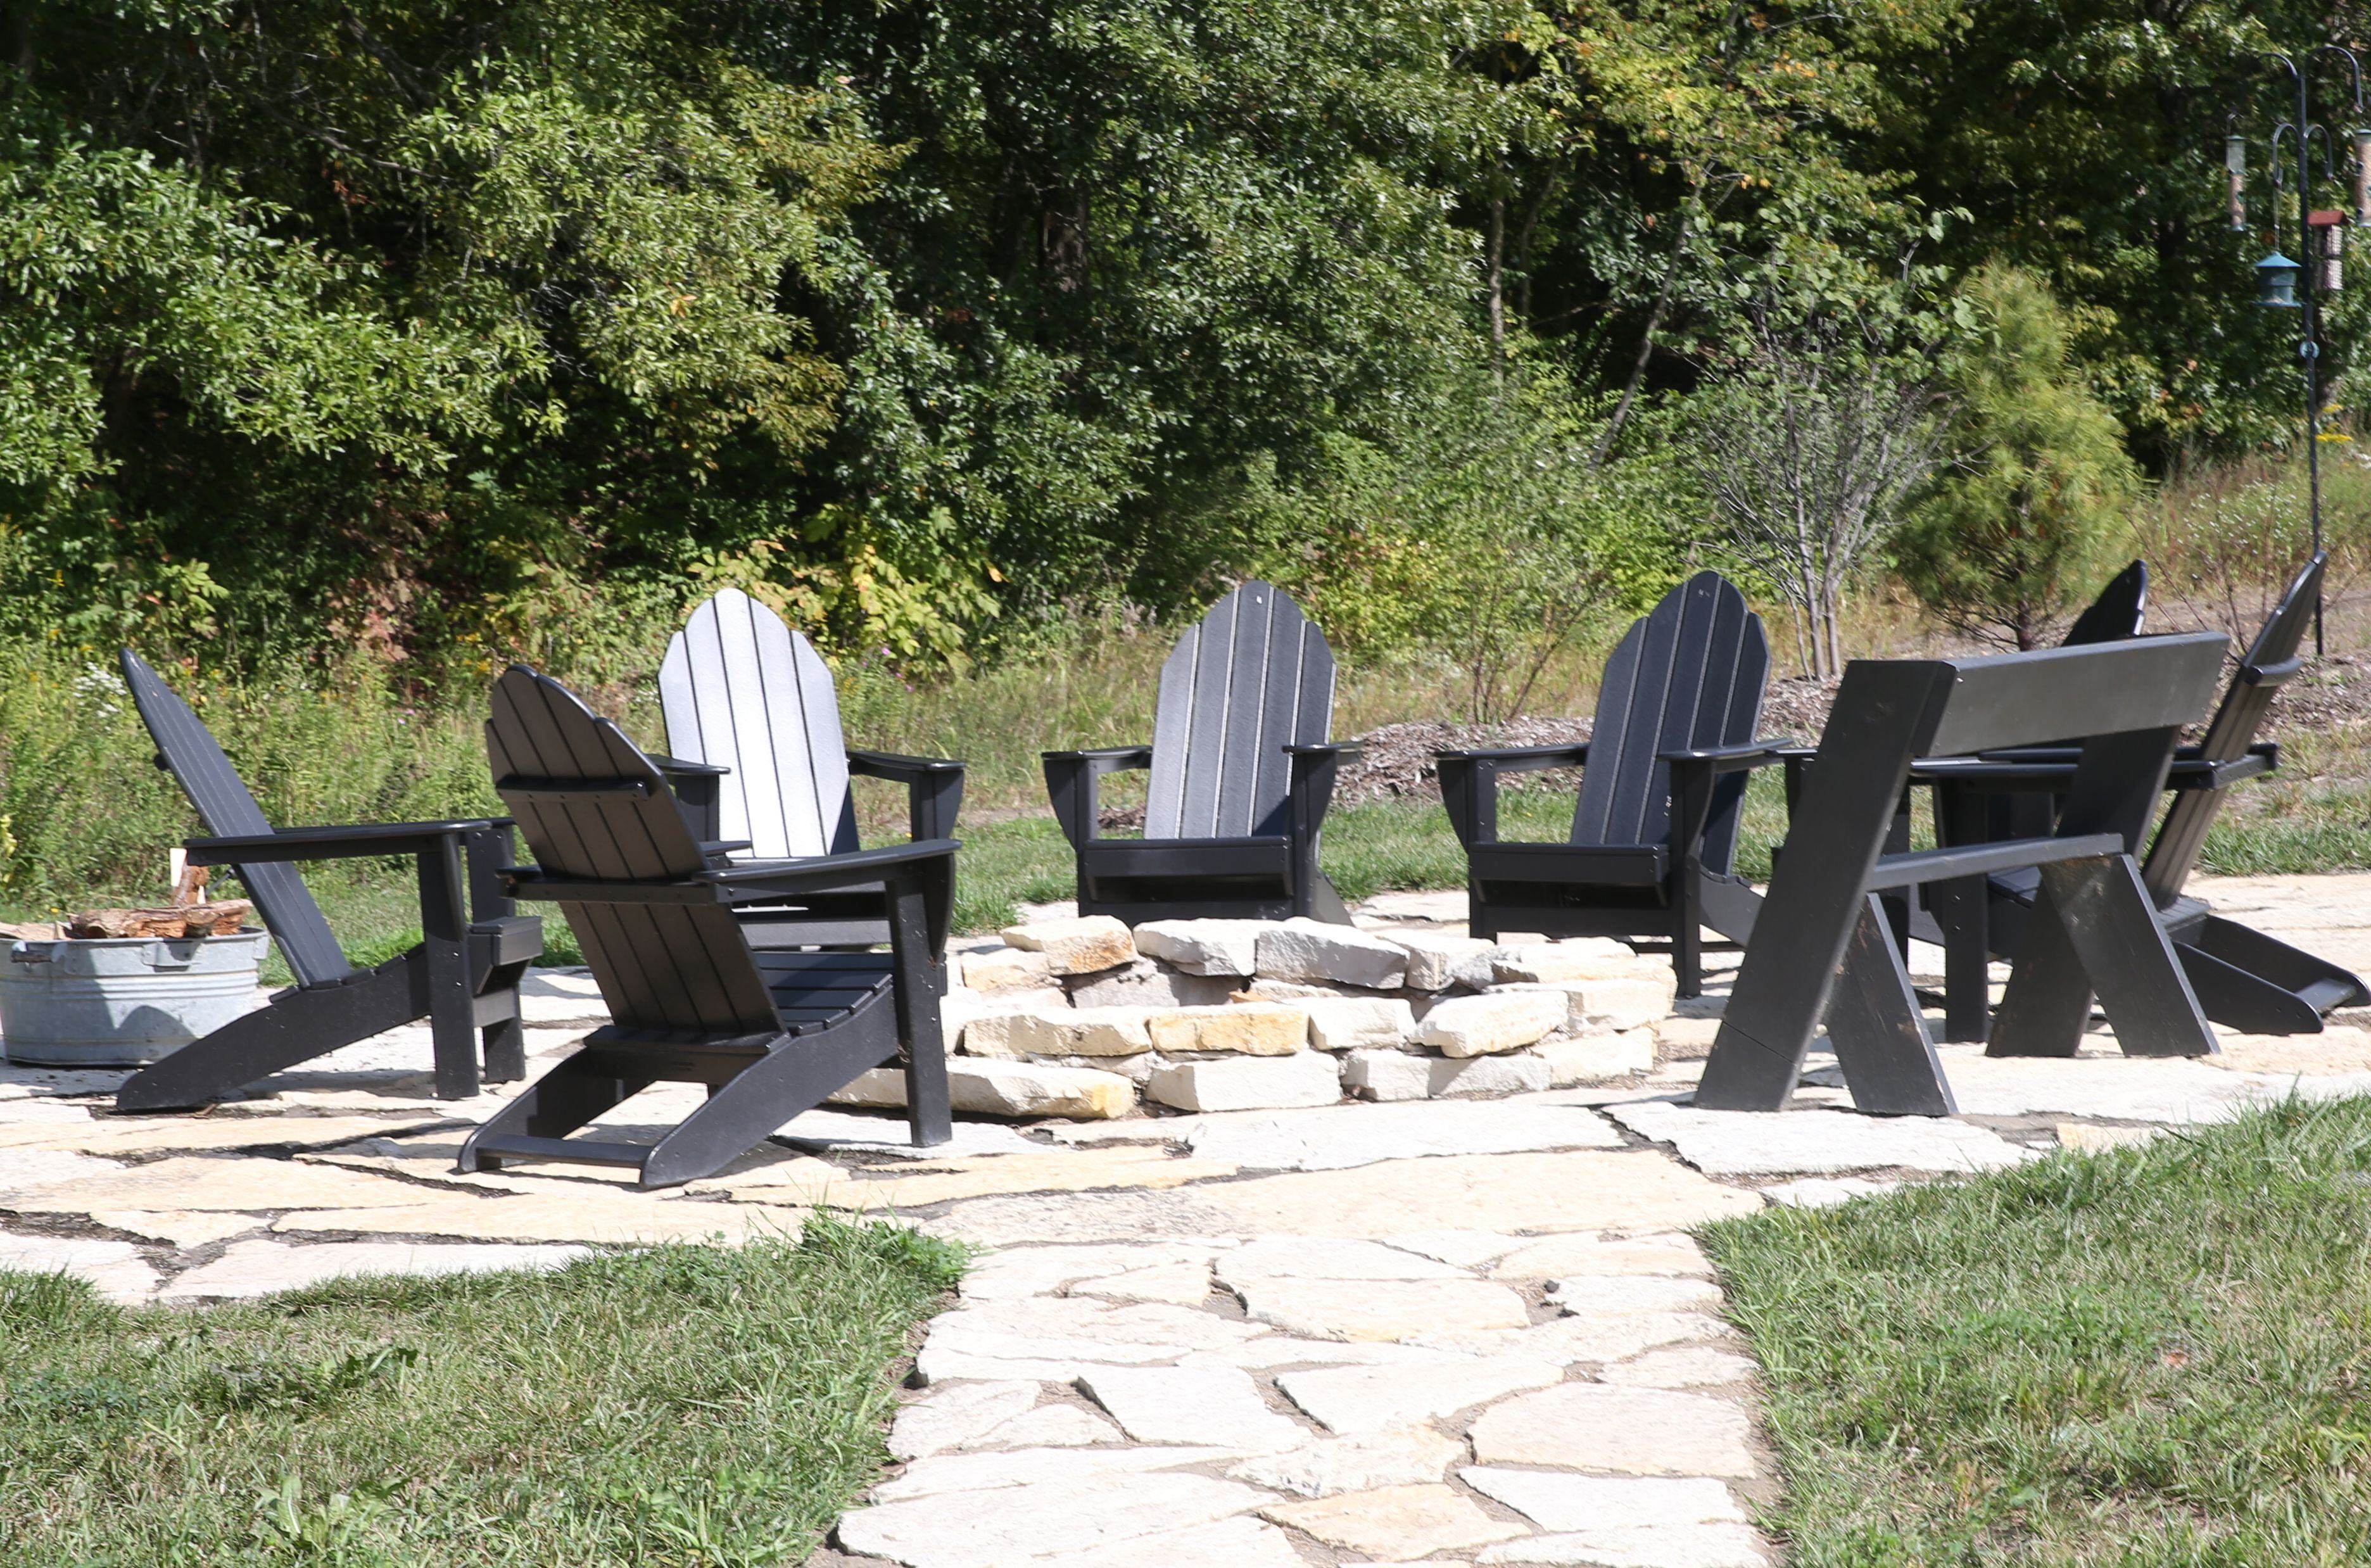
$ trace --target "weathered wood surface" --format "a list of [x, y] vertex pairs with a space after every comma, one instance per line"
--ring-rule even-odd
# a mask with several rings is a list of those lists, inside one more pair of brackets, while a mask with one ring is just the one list
[[249, 900], [226, 900], [172, 907], [110, 908], [71, 915], [64, 923], [64, 935], [71, 940], [123, 939], [138, 937], [177, 939], [237, 934], [254, 908]]

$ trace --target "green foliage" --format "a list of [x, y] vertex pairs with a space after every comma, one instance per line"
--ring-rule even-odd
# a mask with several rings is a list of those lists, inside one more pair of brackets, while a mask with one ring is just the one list
[[1986, 268], [1970, 276], [1953, 305], [1961, 334], [1949, 375], [1954, 403], [1946, 435], [1949, 461], [1935, 492], [1895, 544], [1895, 567], [1919, 598], [1956, 628], [2007, 640], [2021, 651], [2038, 646], [2051, 623], [2081, 596], [2095, 569], [2117, 543], [2111, 536], [2139, 486], [2115, 416], [2088, 393], [2070, 365], [2068, 321], [2044, 283], [2022, 270]]
[[1664, 467], [1636, 462], [1601, 468], [1590, 461], [1600, 424], [1552, 381], [1519, 373], [1498, 386], [1478, 372], [1448, 400], [1414, 417], [1403, 439], [1388, 444], [1343, 435], [1330, 442], [1319, 465], [1297, 482], [1281, 479], [1272, 460], [1253, 468], [1234, 506], [1256, 568], [1299, 597], [1341, 648], [1372, 657], [1430, 648], [1459, 671], [1455, 700], [1465, 718], [1483, 721], [1521, 713], [1550, 663], [1587, 631], [1649, 605], [1677, 578], [1677, 507]]

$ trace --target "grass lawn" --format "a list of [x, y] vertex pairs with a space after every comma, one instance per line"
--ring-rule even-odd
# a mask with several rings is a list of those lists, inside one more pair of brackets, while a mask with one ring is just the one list
[[2145, 1147], [2090, 1156], [2063, 1154], [2018, 1169], [1822, 1210], [1782, 1209], [1711, 1228], [1705, 1239], [1768, 1375], [1768, 1426], [1780, 1454], [1787, 1500], [1769, 1521], [1787, 1537], [1791, 1568], [1967, 1564], [2263, 1568], [2371, 1562], [2371, 1101], [2275, 1106], [2227, 1126], [2166, 1136]]
[[961, 1266], [953, 1249], [886, 1226], [814, 1221], [801, 1239], [603, 1254], [555, 1274], [340, 1282], [249, 1305], [191, 1311], [114, 1309], [62, 1276], [0, 1275], [0, 1561], [135, 1567], [244, 1562], [340, 1565], [698, 1563], [709, 1568], [800, 1562], [886, 1458], [881, 1429], [892, 1400], [885, 1370]]

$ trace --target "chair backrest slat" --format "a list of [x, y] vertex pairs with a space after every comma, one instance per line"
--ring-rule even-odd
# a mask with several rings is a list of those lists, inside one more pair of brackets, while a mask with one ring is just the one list
[[[597, 881], [672, 881], [696, 875], [707, 865], [658, 769], [614, 723], [591, 712], [573, 691], [525, 666], [514, 665], [494, 686], [487, 746], [495, 780], [541, 870], [547, 875]], [[780, 1023], [760, 972], [731, 912], [720, 904], [562, 903], [561, 907], [579, 940], [615, 1023], [632, 1032], [685, 1031], [713, 1036], [771, 1032]], [[579, 794], [567, 789], [573, 781], [590, 786]]]
[[[1659, 844], [1669, 835], [1669, 766], [1656, 759], [1661, 752], [1743, 743], [1755, 739], [1768, 669], [1768, 646], [1762, 624], [1735, 586], [1707, 570], [1671, 591], [1649, 614], [1633, 624], [1607, 662], [1572, 830], [1574, 843], [1616, 845]], [[1703, 850], [1706, 869], [1726, 871], [1733, 856], [1737, 799], [1745, 785], [1742, 774], [1721, 780]]]
[[[2201, 742], [2200, 755], [2213, 761], [2230, 761], [2244, 755], [2256, 739], [2282, 683], [2251, 681], [2246, 673], [2283, 664], [2296, 658], [2312, 621], [2328, 558], [2319, 552], [2296, 574], [2248, 650]], [[2161, 905], [2178, 897], [2195, 865], [2226, 792], [2220, 790], [2193, 790], [2176, 794], [2144, 867], [2144, 880]]]
[[2119, 572], [2070, 627], [2060, 646], [2065, 647], [2088, 646], [2139, 636], [2145, 615], [2147, 586], [2147, 571], [2145, 560], [2136, 558]]
[[737, 589], [725, 589], [700, 604], [671, 642], [660, 671], [660, 692], [671, 754], [731, 769], [720, 782], [719, 833], [727, 840], [747, 840], [754, 859], [790, 859], [850, 851], [859, 847], [845, 744], [831, 673], [807, 640], [786, 625], [771, 609]]
[[[223, 836], [271, 834], [274, 829], [213, 736], [184, 702], [133, 651], [123, 649], [119, 657], [125, 682], [163, 761], [181, 786], [211, 834]], [[233, 867], [300, 984], [318, 985], [339, 980], [354, 972], [295, 864], [271, 863]]]
[[1290, 765], [1284, 746], [1328, 740], [1336, 678], [1335, 662], [1321, 632], [1281, 591], [1264, 582], [1251, 582], [1225, 595], [1179, 643], [1164, 664], [1156, 709], [1145, 836], [1163, 839], [1266, 836], [1284, 833]]

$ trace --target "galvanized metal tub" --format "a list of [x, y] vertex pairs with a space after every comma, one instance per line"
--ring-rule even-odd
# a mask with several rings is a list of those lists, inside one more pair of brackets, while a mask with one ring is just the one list
[[0, 969], [0, 1047], [10, 1063], [75, 1066], [135, 1066], [151, 1063], [259, 1006], [256, 975], [270, 936], [259, 928], [230, 935], [183, 939], [143, 938], [15, 941]]

